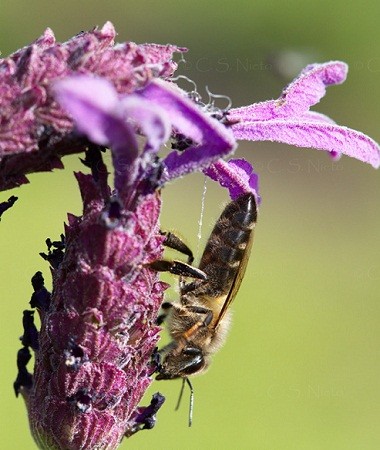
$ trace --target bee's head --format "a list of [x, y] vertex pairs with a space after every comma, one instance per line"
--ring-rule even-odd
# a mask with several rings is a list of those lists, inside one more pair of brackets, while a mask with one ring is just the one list
[[183, 347], [180, 351], [175, 347], [166, 352], [164, 347], [160, 366], [158, 370], [157, 380], [181, 378], [185, 378], [191, 375], [203, 372], [208, 366], [205, 356], [201, 348], [189, 344]]

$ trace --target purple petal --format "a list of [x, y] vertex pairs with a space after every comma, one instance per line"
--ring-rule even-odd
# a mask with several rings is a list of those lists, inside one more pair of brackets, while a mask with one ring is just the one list
[[200, 109], [191, 101], [185, 96], [183, 91], [174, 84], [157, 80], [154, 80], [144, 88], [137, 92], [138, 94], [164, 109], [169, 116], [171, 122], [176, 129], [198, 143], [202, 142], [205, 130], [198, 126], [198, 122], [200, 114]]
[[167, 180], [182, 176], [195, 170], [199, 170], [206, 167], [219, 158], [232, 152], [235, 147], [235, 141], [230, 130], [216, 120], [208, 116], [195, 104], [183, 95], [182, 91], [174, 86], [166, 82], [155, 80], [139, 92], [143, 97], [148, 99], [163, 108], [168, 115], [175, 130], [194, 141], [195, 145], [180, 153], [174, 151], [167, 156], [163, 161], [167, 168]]
[[112, 85], [107, 80], [88, 76], [75, 76], [58, 81], [55, 85], [56, 98], [61, 104], [73, 117], [79, 130], [88, 136], [91, 141], [101, 145], [112, 146], [113, 165], [115, 170], [115, 187], [119, 192], [133, 181], [137, 174], [137, 167], [132, 163], [136, 160], [138, 153], [138, 145], [134, 131], [124, 118], [120, 103], [116, 92]]
[[337, 61], [327, 63], [310, 65], [304, 69], [301, 73], [283, 92], [279, 99], [259, 103], [244, 107], [231, 109], [228, 114], [228, 118], [231, 122], [238, 121], [255, 121], [268, 120], [278, 118], [286, 118], [295, 117], [304, 114], [312, 106], [319, 102], [326, 92], [326, 86], [334, 84], [339, 84], [344, 82], [346, 78], [348, 68], [346, 64], [342, 62]]
[[[168, 140], [171, 130], [170, 123], [167, 115], [163, 109], [138, 95], [130, 95], [121, 100], [118, 107], [122, 114], [124, 127], [120, 127], [120, 139], [115, 140], [111, 132], [110, 141], [115, 171], [115, 187], [119, 193], [126, 192], [139, 175], [143, 177], [147, 175], [147, 166], [152, 163], [151, 154], [157, 152], [164, 143]], [[136, 144], [136, 150], [131, 144], [132, 141], [127, 134], [123, 135], [125, 126], [132, 130], [126, 123], [139, 130], [146, 138], [146, 144], [144, 150], [144, 154], [137, 158], [137, 141], [133, 133], [133, 140]]]
[[236, 199], [243, 194], [250, 192], [254, 194], [260, 203], [261, 200], [258, 194], [259, 191], [258, 186], [258, 175], [252, 171], [253, 169], [249, 162], [243, 159], [232, 159], [226, 162], [221, 159], [203, 171], [205, 174], [214, 180], [219, 182], [220, 185], [228, 189], [232, 200]]
[[324, 114], [313, 111], [309, 111], [300, 116], [297, 116], [297, 120], [301, 121], [310, 122], [323, 122], [333, 124], [337, 123], [332, 119]]
[[134, 128], [139, 128], [147, 137], [147, 148], [151, 151], [157, 151], [168, 138], [170, 133], [170, 124], [166, 118], [165, 111], [137, 95], [129, 95], [120, 102], [114, 87], [107, 81], [103, 79], [85, 76], [75, 76], [57, 82], [55, 88], [58, 101], [69, 111], [75, 120], [79, 130], [87, 135], [92, 142], [112, 147], [113, 164], [115, 169], [115, 188], [120, 192], [135, 180], [138, 170], [138, 163], [134, 164], [138, 154], [138, 146], [135, 134]]
[[110, 114], [115, 115], [118, 102], [117, 94], [111, 83], [103, 79], [92, 77], [81, 75], [83, 76], [75, 76], [60, 80], [55, 83], [55, 91], [57, 100], [71, 115], [74, 119], [77, 127], [82, 133], [87, 135], [92, 142], [104, 145], [109, 144], [109, 138], [108, 134]]
[[372, 139], [360, 132], [345, 127], [327, 123], [309, 122], [297, 121], [271, 120], [267, 121], [244, 123], [239, 123], [232, 126], [233, 131], [236, 138], [255, 141], [275, 141], [297, 146], [315, 148], [321, 150], [326, 150], [335, 154], [344, 154], [370, 164], [377, 169], [380, 164], [380, 149], [378, 144]]
[[168, 117], [164, 109], [136, 95], [131, 95], [122, 99], [121, 104], [124, 114], [128, 120], [133, 120], [141, 131], [143, 135], [147, 137], [147, 145], [146, 150], [150, 151], [157, 152], [161, 146], [169, 139], [171, 131], [171, 125]]
[[168, 174], [166, 177], [166, 181], [172, 180], [172, 179], [183, 176], [194, 171], [200, 170], [207, 167], [224, 155], [231, 153], [234, 147], [229, 143], [217, 144], [211, 142], [197, 147], [192, 147], [181, 153], [176, 153], [172, 152], [169, 156], [162, 161], [167, 166]]

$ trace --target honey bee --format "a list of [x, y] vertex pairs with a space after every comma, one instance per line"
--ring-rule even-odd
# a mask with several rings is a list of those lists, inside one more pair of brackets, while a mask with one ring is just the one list
[[[166, 302], [161, 306], [164, 312], [159, 318], [160, 324], [165, 318], [172, 341], [158, 352], [159, 358], [156, 380], [182, 378], [183, 382], [177, 408], [182, 397], [185, 381], [190, 389], [189, 427], [192, 423], [194, 392], [189, 376], [203, 373], [209, 367], [212, 357], [222, 346], [226, 338], [230, 322], [230, 313], [229, 308], [238, 291], [245, 273], [253, 240], [253, 232], [257, 219], [257, 204], [254, 194], [248, 193], [242, 195], [228, 204], [217, 221], [205, 247], [198, 270], [190, 265], [193, 259], [190, 249], [171, 233], [166, 236], [166, 245], [188, 255], [188, 264], [182, 263], [178, 271], [178, 262], [160, 262], [155, 266], [159, 270], [166, 270], [180, 274], [180, 301], [172, 303]], [[196, 278], [190, 282], [185, 282], [183, 276]], [[192, 270], [187, 272], [187, 265]]]

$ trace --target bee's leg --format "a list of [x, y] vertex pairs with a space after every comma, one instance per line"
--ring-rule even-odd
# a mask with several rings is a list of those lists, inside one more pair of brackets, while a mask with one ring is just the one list
[[162, 360], [160, 352], [158, 349], [158, 347], [155, 347], [151, 355], [151, 357], [150, 362], [152, 367], [152, 371], [149, 374], [149, 376], [153, 375], [153, 373], [158, 372], [162, 369], [162, 363], [161, 365]]
[[166, 232], [160, 231], [161, 235], [165, 236], [165, 241], [164, 239], [163, 245], [178, 251], [178, 252], [182, 253], [188, 257], [187, 263], [191, 265], [194, 259], [193, 254], [191, 250], [181, 239], [171, 232]]
[[190, 305], [186, 307], [189, 311], [205, 316], [203, 320], [202, 321], [202, 325], [207, 326], [211, 323], [213, 317], [213, 313], [210, 309], [198, 306], [192, 306]]
[[149, 264], [149, 267], [157, 271], [162, 272], [169, 272], [173, 274], [178, 275], [182, 277], [189, 277], [204, 280], [208, 279], [207, 278], [206, 274], [201, 270], [192, 266], [189, 264], [179, 261], [175, 260], [171, 261], [165, 260], [157, 260]]
[[165, 320], [168, 315], [170, 310], [173, 306], [173, 304], [169, 302], [163, 302], [161, 306], [162, 313], [157, 317], [156, 323], [157, 325], [161, 325]]
[[[200, 328], [209, 326], [213, 318], [213, 314], [212, 310], [205, 308], [197, 306], [187, 306], [186, 309], [194, 313], [204, 316], [203, 320], [199, 320], [195, 323], [183, 334], [183, 338], [187, 341], [191, 340], [195, 333], [197, 333]], [[197, 347], [195, 350], [198, 351]], [[192, 349], [187, 349], [190, 350]]]
[[187, 264], [178, 261], [174, 261], [171, 263], [167, 261], [158, 261], [151, 265], [155, 270], [162, 271], [167, 271], [180, 276], [179, 281], [180, 288], [182, 288], [185, 283], [184, 278], [189, 277], [204, 280], [207, 278], [205, 273], [196, 268], [191, 265], [194, 259], [192, 251], [180, 238], [171, 232], [160, 231], [161, 235], [165, 236], [164, 245], [186, 255], [188, 257]]

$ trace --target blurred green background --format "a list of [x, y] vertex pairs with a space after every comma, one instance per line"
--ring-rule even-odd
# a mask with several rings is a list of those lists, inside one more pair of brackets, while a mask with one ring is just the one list
[[[380, 237], [379, 173], [369, 166], [345, 157], [333, 164], [325, 153], [268, 143], [243, 144], [238, 149], [237, 156], [246, 157], [260, 174], [262, 202], [252, 257], [239, 296], [233, 305], [234, 319], [228, 342], [216, 358], [208, 374], [193, 380], [195, 391], [194, 426], [187, 429], [188, 397], [186, 392], [180, 412], [174, 412], [181, 381], [155, 382], [148, 395], [158, 390], [168, 398], [154, 430], [142, 432], [122, 444], [124, 449], [253, 449], [266, 450], [299, 449], [370, 450], [380, 448], [380, 390], [379, 331]], [[343, 86], [329, 88], [327, 96], [316, 109], [329, 115], [339, 123], [361, 130], [380, 141], [380, 46], [378, 21], [380, 5], [377, 1], [331, 1], [308, 2], [296, 0], [285, 2], [267, 0], [231, 2], [211, 0], [207, 2], [149, 1], [17, 1], [2, 0], [1, 7], [0, 48], [3, 56], [32, 41], [48, 26], [53, 29], [58, 40], [64, 41], [78, 32], [111, 20], [119, 33], [119, 41], [173, 43], [190, 48], [180, 72], [196, 81], [200, 92], [207, 84], [212, 92], [229, 95], [236, 106], [277, 97], [286, 83], [307, 63], [341, 59], [350, 65], [349, 78]], [[31, 293], [30, 277], [40, 269], [49, 280], [49, 267], [37, 254], [44, 249], [45, 237], [59, 237], [67, 212], [80, 213], [79, 194], [71, 172], [81, 168], [77, 156], [65, 160], [66, 170], [30, 176], [31, 183], [11, 192], [1, 193], [1, 201], [13, 194], [20, 198], [11, 211], [4, 214], [0, 234], [2, 266], [0, 409], [0, 447], [7, 450], [36, 448], [29, 434], [23, 402], [15, 399], [12, 388], [16, 373], [16, 353], [20, 345], [22, 309], [27, 308]], [[164, 191], [163, 227], [178, 229], [195, 250], [198, 246], [197, 237], [204, 180], [201, 175], [192, 175], [169, 186]], [[201, 247], [227, 196], [225, 191], [208, 181]]]

